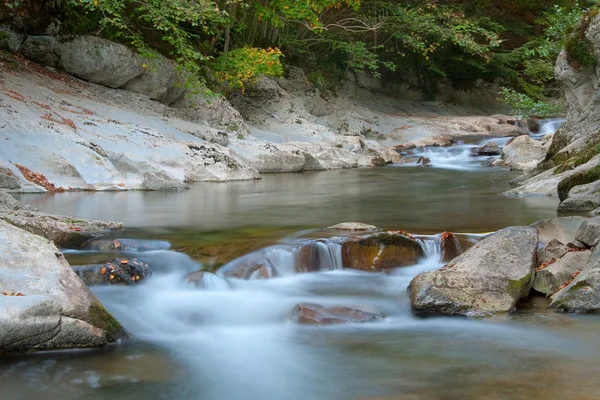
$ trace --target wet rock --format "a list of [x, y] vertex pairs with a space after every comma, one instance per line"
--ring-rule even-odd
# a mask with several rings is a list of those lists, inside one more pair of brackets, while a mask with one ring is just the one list
[[117, 258], [109, 262], [99, 265], [73, 266], [73, 270], [78, 274], [82, 281], [89, 285], [103, 285], [107, 284], [122, 285], [131, 285], [140, 283], [152, 273], [147, 263], [137, 258]]
[[79, 78], [113, 88], [120, 88], [133, 79], [144, 73], [144, 69], [137, 54], [133, 52], [126, 46], [97, 37], [84, 35], [77, 37], [73, 40], [62, 42], [60, 46], [60, 58], [59, 67], [69, 73]]
[[509, 227], [487, 237], [440, 270], [423, 273], [414, 278], [408, 287], [413, 311], [417, 316], [460, 315], [470, 317], [480, 317], [512, 311], [519, 299], [527, 296], [533, 282], [535, 262], [538, 239], [537, 231], [529, 227]]
[[292, 320], [298, 324], [315, 325], [346, 324], [351, 324], [373, 322], [381, 321], [383, 317], [375, 312], [354, 308], [335, 306], [331, 306], [327, 307], [316, 304], [300, 304], [295, 307], [293, 313]]
[[476, 239], [467, 235], [451, 233], [452, 232], [444, 232], [440, 238], [441, 242], [441, 250], [442, 254], [441, 261], [445, 263], [450, 261], [457, 257], [466, 251], [478, 242], [478, 239]]
[[342, 268], [342, 261], [340, 255], [340, 245], [331, 241], [321, 240], [316, 240], [302, 246], [296, 251], [295, 258], [295, 272], [302, 272], [328, 271]]
[[258, 262], [250, 264], [238, 264], [231, 268], [223, 268], [219, 271], [220, 275], [226, 278], [231, 278], [249, 280], [258, 280], [269, 279], [273, 277], [275, 268], [267, 261], [262, 262]]
[[359, 231], [368, 232], [379, 231], [380, 229], [373, 225], [366, 224], [358, 222], [345, 222], [341, 223], [325, 228], [329, 230], [350, 231], [356, 231], [361, 232]]
[[550, 307], [562, 312], [577, 313], [600, 313], [600, 247], [597, 247], [592, 254], [580, 273], [573, 274], [574, 279], [564, 288], [554, 295]]
[[342, 261], [344, 268], [356, 269], [366, 271], [380, 271], [391, 268], [413, 265], [417, 263], [419, 258], [424, 255], [423, 249], [415, 239], [400, 233], [387, 232], [365, 237], [354, 238], [347, 241], [342, 244]]
[[578, 240], [574, 240], [566, 244], [569, 249], [580, 250], [584, 250], [588, 249], [588, 246]]
[[584, 244], [588, 247], [596, 247], [600, 241], [600, 217], [594, 217], [584, 221], [578, 230], [574, 239]]
[[197, 271], [189, 274], [185, 276], [185, 282], [193, 285], [197, 288], [207, 290], [226, 290], [230, 288], [230, 285], [228, 281], [222, 277], [216, 275], [207, 271]]
[[554, 239], [556, 239], [563, 243], [567, 243], [571, 241], [575, 238], [575, 235], [581, 225], [586, 219], [585, 217], [574, 216], [570, 217], [561, 217], [541, 220], [534, 223], [530, 226], [537, 229], [540, 243], [546, 244]]
[[424, 166], [429, 165], [431, 164], [431, 160], [429, 158], [422, 156], [420, 157], [419, 157], [416, 163], [418, 165]]
[[21, 207], [20, 203], [13, 197], [9, 194], [0, 190], [0, 211], [5, 210], [14, 211], [20, 209]]
[[53, 350], [66, 348], [99, 347], [128, 336], [121, 325], [107, 312], [94, 295], [75, 274], [58, 249], [46, 239], [0, 221], [0, 353], [21, 353], [38, 350]]
[[76, 219], [68, 217], [51, 215], [38, 212], [26, 211], [0, 211], [0, 219], [27, 231], [44, 237], [52, 241], [59, 247], [64, 248], [79, 249], [83, 243], [95, 237], [119, 230], [124, 228], [123, 224], [119, 223], [103, 221], [89, 221]]
[[561, 202], [558, 208], [558, 211], [567, 212], [580, 212], [591, 211], [600, 206], [600, 180], [588, 184], [576, 186], [569, 191], [568, 196], [565, 200]]
[[89, 250], [105, 252], [108, 251], [118, 251], [141, 252], [156, 250], [167, 250], [172, 246], [169, 242], [158, 240], [132, 239], [127, 238], [123, 239], [107, 239], [101, 238], [99, 239], [93, 239], [84, 243], [81, 248], [83, 250]]
[[500, 149], [497, 143], [493, 142], [488, 142], [485, 146], [481, 147], [477, 147], [472, 149], [471, 152], [473, 156], [497, 156], [501, 154], [501, 153]]
[[568, 252], [569, 248], [557, 239], [553, 239], [545, 245], [544, 248], [539, 251], [538, 250], [537, 261], [538, 266], [542, 264], [550, 261], [553, 259], [558, 259], [564, 256]]
[[487, 166], [492, 167], [507, 167], [507, 165], [505, 161], [501, 159], [497, 158], [490, 158], [486, 163]]
[[565, 282], [577, 271], [582, 269], [589, 259], [591, 255], [591, 251], [576, 252], [568, 252], [561, 258], [550, 264], [544, 269], [536, 271], [536, 273], [533, 285], [533, 289], [541, 293], [551, 295], [557, 292], [560, 286]]

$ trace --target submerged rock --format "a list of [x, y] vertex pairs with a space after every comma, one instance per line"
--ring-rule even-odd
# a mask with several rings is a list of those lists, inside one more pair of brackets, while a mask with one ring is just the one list
[[93, 239], [85, 242], [81, 247], [82, 250], [89, 250], [106, 252], [111, 251], [142, 252], [156, 250], [166, 250], [170, 249], [171, 245], [169, 242], [157, 240], [131, 239], [108, 239], [102, 238], [100, 239]]
[[377, 231], [381, 230], [379, 228], [373, 225], [366, 224], [358, 222], [345, 222], [341, 223], [325, 228], [329, 230], [352, 231], [364, 231], [366, 232]]
[[597, 247], [592, 254], [580, 273], [572, 275], [573, 280], [568, 285], [553, 296], [550, 307], [562, 312], [577, 313], [600, 313], [600, 247]]
[[208, 290], [225, 290], [230, 288], [230, 284], [226, 279], [215, 274], [211, 273], [207, 271], [197, 271], [189, 274], [185, 276], [185, 282], [194, 285], [196, 288]]
[[361, 309], [337, 306], [329, 306], [327, 307], [316, 304], [299, 304], [294, 309], [292, 318], [294, 322], [299, 324], [314, 325], [347, 324], [374, 322], [380, 321], [384, 318], [379, 314], [374, 312]]
[[31, 351], [103, 346], [110, 342], [127, 337], [125, 330], [104, 308], [99, 301], [77, 276], [57, 248], [42, 237], [29, 233], [0, 220], [0, 353], [22, 353]]
[[111, 232], [124, 229], [124, 225], [120, 223], [104, 221], [91, 221], [83, 220], [62, 216], [49, 215], [44, 213], [24, 210], [12, 211], [2, 211], [0, 208], [0, 219], [27, 231], [44, 237], [54, 242], [58, 247], [76, 249], [80, 248], [82, 244], [91, 239]]
[[350, 239], [342, 244], [342, 261], [344, 268], [356, 269], [366, 271], [380, 271], [391, 268], [414, 265], [418, 262], [419, 258], [423, 256], [424, 252], [418, 241], [401, 233], [387, 232], [369, 236]]
[[497, 156], [501, 154], [501, 151], [497, 143], [493, 142], [488, 142], [485, 146], [481, 147], [477, 147], [472, 149], [471, 152], [473, 156]]
[[529, 227], [509, 227], [487, 237], [442, 269], [421, 274], [414, 278], [408, 287], [413, 311], [417, 316], [458, 315], [473, 317], [479, 317], [512, 311], [518, 301], [529, 293], [533, 280], [538, 237], [536, 230]]
[[152, 273], [147, 263], [137, 258], [117, 258], [109, 262], [99, 265], [73, 266], [73, 269], [87, 285], [101, 285], [105, 284], [126, 285], [139, 284]]
[[418, 165], [424, 166], [429, 165], [431, 164], [431, 160], [429, 158], [422, 156], [420, 157], [419, 157], [416, 163]]
[[536, 273], [533, 285], [533, 289], [541, 293], [549, 295], [556, 293], [562, 284], [568, 281], [573, 274], [582, 269], [591, 256], [591, 251], [576, 251], [564, 254], [561, 258], [556, 260], [543, 269], [536, 271]]

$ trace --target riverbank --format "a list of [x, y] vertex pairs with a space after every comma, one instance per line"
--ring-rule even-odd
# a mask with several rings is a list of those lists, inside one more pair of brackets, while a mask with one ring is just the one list
[[[371, 86], [350, 80], [338, 95], [326, 95], [311, 87], [301, 70], [291, 67], [287, 78], [277, 80], [265, 78], [229, 102], [223, 99], [208, 100], [193, 96], [167, 106], [152, 99], [147, 95], [100, 85], [79, 79], [53, 68], [5, 53], [1, 64], [3, 89], [0, 93], [0, 118], [3, 122], [0, 131], [0, 187], [15, 192], [29, 192], [85, 190], [185, 190], [190, 183], [204, 181], [228, 181], [257, 179], [265, 172], [295, 172], [383, 165], [401, 161], [402, 155], [394, 149], [399, 146], [446, 145], [463, 138], [508, 136], [523, 133], [508, 116], [487, 116], [500, 107], [492, 105], [469, 106], [468, 97], [463, 105], [439, 102], [427, 103], [391, 97]], [[89, 46], [118, 46], [114, 43], [94, 39]], [[101, 63], [100, 68], [110, 68]]]

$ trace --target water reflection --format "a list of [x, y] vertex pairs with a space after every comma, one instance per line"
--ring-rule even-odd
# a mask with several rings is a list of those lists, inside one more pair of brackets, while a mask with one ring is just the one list
[[380, 168], [376, 169], [360, 169], [307, 173], [265, 175], [261, 181], [195, 184], [188, 192], [176, 193], [155, 192], [65, 193], [37, 195], [31, 194], [20, 195], [20, 200], [48, 212], [86, 218], [122, 221], [129, 227], [194, 227], [200, 229], [223, 229], [241, 226], [295, 226], [322, 227], [344, 221], [359, 221], [389, 228], [402, 229], [420, 233], [430, 233], [448, 230], [470, 232], [485, 232], [511, 225], [529, 224], [539, 219], [555, 216], [558, 199], [553, 197], [536, 197], [508, 198], [499, 194], [510, 188], [507, 183], [516, 173], [500, 170], [457, 171], [422, 168]]

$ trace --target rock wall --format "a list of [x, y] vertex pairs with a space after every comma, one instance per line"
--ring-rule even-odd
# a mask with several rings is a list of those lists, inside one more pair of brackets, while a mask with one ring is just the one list
[[[600, 179], [600, 80], [600, 62], [587, 66], [580, 65], [569, 56], [565, 48], [557, 59], [555, 74], [563, 89], [568, 107], [566, 122], [555, 135], [544, 160], [532, 171], [517, 181], [520, 186], [510, 192], [518, 194], [558, 194], [562, 201], [559, 211], [590, 211], [600, 206], [600, 193], [597, 189], [598, 184], [592, 184]], [[600, 17], [591, 14], [584, 17], [576, 29], [586, 31], [584, 35], [596, 60], [600, 60]], [[570, 199], [572, 193], [574, 198]]]

